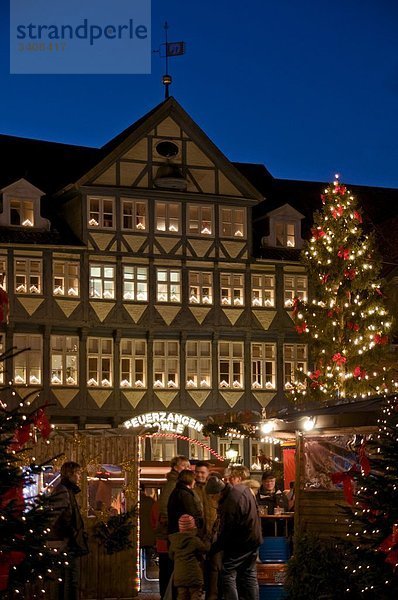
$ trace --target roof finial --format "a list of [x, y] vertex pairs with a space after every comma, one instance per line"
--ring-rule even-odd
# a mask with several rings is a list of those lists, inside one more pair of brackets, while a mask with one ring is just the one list
[[172, 82], [172, 78], [168, 71], [168, 60], [169, 56], [176, 56], [181, 55], [185, 53], [185, 42], [168, 42], [168, 32], [169, 26], [166, 20], [164, 24], [165, 38], [165, 43], [161, 45], [165, 47], [164, 59], [165, 57], [165, 73], [162, 78], [162, 82], [165, 87], [165, 99], [169, 99], [169, 87]]

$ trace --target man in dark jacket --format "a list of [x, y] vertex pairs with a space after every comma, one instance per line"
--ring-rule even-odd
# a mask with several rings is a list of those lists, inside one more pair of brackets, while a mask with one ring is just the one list
[[168, 518], [167, 507], [169, 498], [176, 485], [178, 476], [182, 470], [189, 469], [190, 465], [188, 458], [182, 455], [179, 455], [172, 458], [170, 465], [171, 469], [166, 476], [166, 482], [163, 487], [157, 503], [155, 503], [156, 528], [155, 532], [156, 536], [156, 548], [159, 558], [159, 591], [162, 599], [164, 595], [172, 572], [172, 562], [169, 558], [168, 529]]
[[52, 493], [51, 498], [52, 509], [54, 513], [52, 537], [57, 540], [59, 550], [68, 553], [68, 564], [63, 568], [62, 581], [59, 587], [58, 596], [59, 600], [79, 600], [79, 577], [80, 557], [88, 553], [87, 537], [84, 528], [84, 523], [75, 496], [81, 491], [78, 485], [80, 477], [80, 464], [71, 461], [63, 464], [61, 468], [61, 480]]
[[195, 483], [195, 474], [190, 470], [185, 470], [180, 472], [174, 489], [170, 496], [168, 503], [168, 531], [169, 535], [179, 531], [178, 524], [178, 520], [182, 515], [187, 514], [194, 517], [199, 536], [203, 537], [204, 533], [203, 528], [204, 523], [203, 514], [203, 509], [199, 497], [195, 494], [193, 490]]
[[262, 541], [260, 520], [255, 499], [249, 488], [240, 482], [250, 477], [250, 471], [245, 467], [238, 467], [230, 469], [230, 481], [222, 492], [219, 504], [220, 526], [219, 535], [213, 551], [223, 550], [222, 584], [224, 600], [258, 600], [259, 596], [256, 567], [257, 550]]

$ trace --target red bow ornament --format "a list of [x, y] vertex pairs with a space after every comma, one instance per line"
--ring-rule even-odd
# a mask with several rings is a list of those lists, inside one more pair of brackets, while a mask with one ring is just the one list
[[339, 184], [335, 185], [335, 193], [340, 193], [338, 194], [344, 195], [346, 193], [347, 189], [344, 185], [340, 185]]
[[334, 219], [338, 219], [337, 218], [342, 216], [344, 211], [344, 208], [340, 205], [336, 206], [338, 207], [332, 209], [332, 215]]
[[339, 366], [341, 366], [346, 363], [347, 359], [347, 358], [340, 353], [337, 353], [333, 355], [332, 360]]
[[[366, 454], [366, 445], [363, 441], [359, 449], [359, 464], [360, 464], [363, 475], [368, 476], [370, 473], [371, 469], [370, 462]], [[398, 542], [398, 532], [397, 534], [397, 544]], [[398, 526], [397, 529], [398, 531]]]
[[366, 377], [367, 373], [365, 370], [361, 369], [360, 365], [354, 368], [353, 375], [355, 378], [359, 378], [363, 379]]
[[347, 328], [351, 330], [356, 332], [359, 331], [360, 327], [359, 324], [352, 322], [347, 322]]
[[348, 260], [350, 254], [350, 250], [345, 248], [342, 246], [340, 246], [338, 250], [337, 256], [340, 258], [342, 258], [344, 260]]
[[363, 222], [361, 214], [357, 211], [355, 210], [353, 214], [354, 214], [354, 218], [360, 223], [362, 223]]
[[305, 333], [307, 329], [307, 325], [306, 322], [304, 322], [300, 325], [296, 325], [295, 328], [297, 332], [297, 333], [301, 334]]
[[330, 474], [330, 477], [333, 483], [333, 484], [337, 485], [342, 483], [344, 496], [347, 502], [351, 505], [353, 504], [354, 484], [354, 479], [353, 475], [357, 472], [356, 468], [352, 467], [349, 471], [345, 472], [339, 472]]
[[344, 276], [349, 279], [352, 280], [356, 277], [356, 269], [354, 268], [350, 269], [346, 269], [344, 272]]
[[388, 336], [385, 335], [383, 336], [379, 334], [375, 334], [373, 339], [375, 343], [375, 344], [382, 345], [386, 345], [388, 342]]
[[312, 236], [317, 240], [321, 238], [326, 235], [324, 231], [320, 228], [312, 228], [311, 231]]
[[330, 276], [330, 274], [328, 273], [322, 276], [322, 283], [325, 284], [326, 284]]

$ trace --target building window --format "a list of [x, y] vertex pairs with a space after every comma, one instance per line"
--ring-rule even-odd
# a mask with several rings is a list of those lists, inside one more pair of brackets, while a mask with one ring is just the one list
[[219, 388], [242, 389], [244, 386], [243, 382], [244, 366], [244, 346], [243, 342], [219, 342]]
[[133, 231], [147, 231], [147, 205], [146, 201], [140, 200], [122, 198], [122, 229]]
[[114, 228], [114, 198], [108, 197], [96, 197], [92, 196], [88, 198], [88, 224], [90, 228]]
[[140, 267], [132, 265], [123, 265], [123, 299], [133, 301], [144, 302], [148, 301], [148, 271], [147, 267]]
[[213, 225], [214, 221], [213, 214], [213, 206], [202, 206], [194, 204], [190, 204], [188, 207], [188, 235], [196, 235], [213, 236]]
[[207, 389], [211, 387], [211, 341], [194, 341], [190, 340], [186, 342], [186, 388], [203, 388]]
[[4, 290], [8, 289], [7, 288], [6, 272], [7, 268], [7, 258], [4, 256], [0, 256], [0, 287]]
[[53, 295], [60, 296], [79, 297], [80, 264], [76, 261], [64, 262], [58, 261], [54, 261], [53, 266]]
[[162, 302], [181, 303], [181, 271], [176, 269], [158, 268], [156, 273], [157, 281], [157, 301]]
[[225, 306], [244, 306], [244, 278], [243, 274], [229, 273], [221, 273], [220, 278], [221, 304]]
[[120, 348], [120, 386], [123, 388], [146, 388], [146, 341], [144, 340], [121, 339]]
[[87, 372], [88, 374], [87, 385], [91, 387], [112, 387], [113, 375], [112, 367], [113, 361], [113, 340], [108, 338], [87, 338]]
[[32, 200], [12, 199], [10, 202], [10, 217], [9, 221], [11, 226], [30, 227], [34, 227], [34, 206]]
[[179, 345], [178, 341], [154, 341], [153, 348], [153, 362], [154, 384], [154, 388], [160, 389], [171, 388], [179, 388]]
[[296, 371], [299, 370], [307, 373], [307, 346], [304, 344], [284, 344], [284, 389], [291, 389], [296, 381]]
[[[5, 351], [5, 335], [1, 333], [0, 334], [0, 355], [3, 355]], [[0, 362], [0, 384], [4, 384], [4, 360], [3, 360], [1, 361]]]
[[155, 215], [156, 231], [161, 232], [179, 233], [181, 228], [180, 226], [181, 220], [180, 213], [181, 207], [180, 203], [164, 202], [156, 202], [155, 207]]
[[294, 299], [297, 298], [303, 301], [306, 301], [308, 297], [307, 295], [308, 281], [307, 276], [303, 275], [284, 275], [284, 306], [287, 308], [293, 307], [294, 303]]
[[42, 294], [42, 263], [41, 259], [32, 259], [27, 258], [23, 259], [15, 259], [15, 292], [18, 294]]
[[220, 224], [220, 237], [239, 238], [246, 237], [246, 226], [245, 209], [241, 208], [235, 208], [229, 207], [229, 208], [220, 208], [221, 215]]
[[189, 271], [189, 304], [200, 304], [211, 305], [213, 302], [213, 280], [211, 272], [203, 272]]
[[252, 382], [252, 389], [276, 389], [276, 347], [274, 343], [252, 343], [251, 346]]
[[275, 279], [274, 275], [262, 274], [252, 274], [252, 285], [251, 294], [253, 307], [263, 307], [267, 308], [275, 306]]
[[42, 336], [38, 335], [14, 334], [14, 342], [15, 352], [21, 352], [14, 357], [14, 381], [15, 385], [40, 385], [42, 382]]
[[278, 247], [295, 247], [295, 224], [281, 221], [279, 222], [275, 222], [275, 245]]
[[[189, 458], [197, 460], [204, 460], [206, 461], [211, 460], [210, 445], [210, 438], [205, 436], [200, 432], [191, 429], [189, 435], [191, 441], [189, 447]], [[193, 439], [195, 440], [200, 443], [194, 443]]]
[[89, 292], [90, 298], [101, 299], [115, 299], [115, 266], [110, 264], [90, 264], [89, 269], [90, 274], [89, 285]]
[[79, 351], [79, 340], [77, 336], [59, 336], [51, 335], [51, 385], [78, 386], [78, 373]]

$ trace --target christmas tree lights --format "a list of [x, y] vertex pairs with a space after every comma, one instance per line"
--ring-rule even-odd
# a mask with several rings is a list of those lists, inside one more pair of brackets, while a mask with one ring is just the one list
[[396, 389], [396, 384], [391, 379], [388, 343], [392, 323], [384, 305], [380, 276], [381, 262], [376, 249], [374, 235], [364, 232], [362, 212], [355, 198], [337, 178], [327, 189], [322, 196], [323, 209], [315, 213], [311, 239], [306, 244], [302, 253], [302, 260], [306, 267], [309, 279], [310, 301], [295, 299], [293, 312], [296, 332], [309, 344], [310, 356], [314, 366], [312, 371], [298, 373], [296, 383], [292, 392], [297, 402], [308, 399], [329, 403], [345, 399], [354, 399], [385, 394]]

